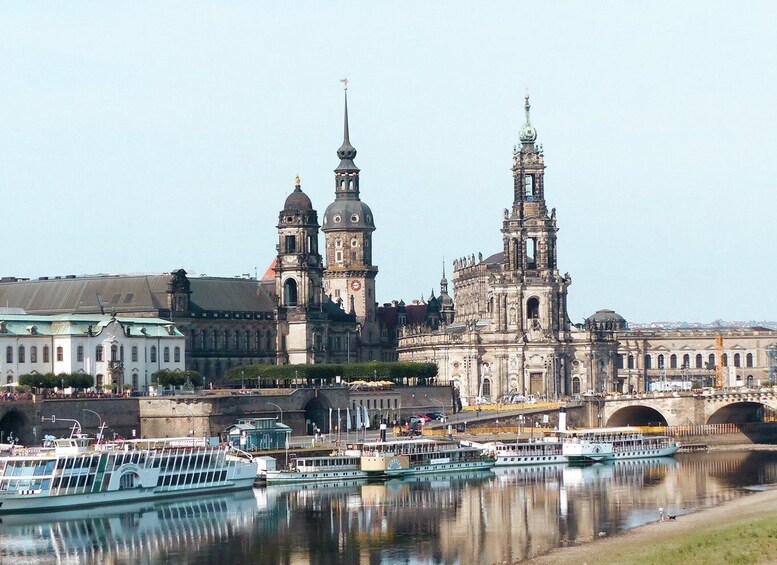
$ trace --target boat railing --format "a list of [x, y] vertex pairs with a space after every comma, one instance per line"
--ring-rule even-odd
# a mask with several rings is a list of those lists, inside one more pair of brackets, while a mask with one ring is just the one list
[[235, 455], [241, 458], [247, 459], [249, 461], [253, 461], [253, 456], [247, 452], [235, 447], [228, 443], [228, 452], [234, 452]]

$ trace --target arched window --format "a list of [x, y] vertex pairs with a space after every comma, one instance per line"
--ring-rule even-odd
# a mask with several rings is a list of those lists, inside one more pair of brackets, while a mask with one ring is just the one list
[[168, 363], [170, 362], [170, 351], [169, 347], [164, 347], [163, 352], [163, 362]]
[[236, 350], [240, 350], [240, 338], [239, 331], [235, 331], [233, 335], [233, 349]]
[[753, 375], [747, 375], [746, 379], [747, 387], [749, 388], [753, 388], [754, 382], [754, 380]]
[[250, 330], [245, 330], [244, 339], [244, 349], [248, 351], [249, 349], [250, 351], [250, 341], [251, 335]]
[[652, 363], [651, 356], [646, 354], [644, 358], [644, 368], [647, 369], [651, 369], [652, 367]]
[[571, 381], [572, 387], [572, 393], [575, 394], [580, 394], [581, 385], [581, 381], [579, 377], [578, 376], [574, 376]]
[[539, 319], [539, 300], [535, 297], [531, 297], [527, 302], [527, 319]]
[[728, 355], [727, 353], [723, 353], [722, 356], [722, 366], [728, 366]]
[[207, 334], [206, 330], [202, 330], [201, 332], [200, 347], [201, 350], [206, 350], [208, 349], [207, 342]]
[[741, 358], [740, 353], [735, 353], [734, 358], [734, 366], [736, 367], [740, 367], [741, 365]]
[[284, 306], [296, 306], [298, 302], [297, 289], [297, 284], [295, 280], [290, 278], [284, 284]]
[[118, 348], [116, 344], [112, 344], [110, 348], [110, 361], [117, 361], [118, 359]]
[[752, 353], [747, 353], [746, 356], [746, 367], [753, 367], [753, 357]]
[[47, 364], [50, 360], [50, 350], [48, 345], [47, 345], [43, 347], [43, 362]]
[[677, 356], [674, 354], [673, 353], [670, 357], [670, 368], [675, 369], [677, 368]]
[[37, 347], [35, 346], [31, 346], [30, 351], [30, 362], [33, 363], [37, 363], [38, 361], [37, 351]]
[[635, 360], [634, 355], [629, 355], [628, 358], [628, 369], [634, 369], [634, 364]]
[[617, 357], [617, 368], [620, 369], [624, 369], [624, 355], [620, 354], [618, 354]]
[[698, 368], [703, 368], [703, 358], [702, 354], [697, 354], [695, 360], [695, 367]]
[[269, 329], [266, 333], [265, 337], [265, 341], [266, 345], [265, 350], [269, 352], [272, 352], [274, 348], [273, 345], [272, 335]]
[[229, 330], [224, 330], [223, 335], [222, 346], [223, 350], [228, 350], [230, 345], [229, 342], [230, 334]]
[[659, 369], [663, 369], [665, 366], [664, 354], [659, 354], [658, 357], [658, 367]]
[[18, 349], [18, 362], [21, 363], [25, 363], [26, 356], [25, 353], [25, 347], [21, 344]]
[[156, 346], [151, 346], [150, 351], [150, 362], [154, 364], [157, 360], [157, 351]]
[[491, 396], [491, 381], [488, 377], [483, 379], [483, 384], [482, 388], [483, 392], [483, 397], [488, 398], [492, 397]]
[[63, 347], [59, 346], [56, 349], [56, 360], [60, 362], [63, 361], [64, 356], [63, 353]]
[[6, 363], [13, 363], [13, 347], [11, 346], [7, 346], [6, 349]]
[[690, 368], [690, 356], [689, 354], [685, 354], [683, 357], [683, 368], [687, 369]]
[[138, 347], [136, 346], [132, 346], [131, 353], [131, 361], [134, 362], [138, 362]]
[[525, 175], [525, 195], [527, 198], [527, 200], [532, 200], [535, 193], [534, 190], [534, 179], [533, 175]]
[[174, 349], [174, 362], [178, 363], [179, 362], [181, 361], [181, 351], [180, 347], [176, 346]]
[[[103, 360], [103, 346], [101, 345], [97, 345], [99, 346], [96, 346], [95, 354], [95, 358], [97, 362], [102, 362]], [[44, 356], [45, 354], [45, 349], [44, 351]]]
[[715, 355], [713, 354], [709, 354], [708, 361], [708, 366], [711, 368], [715, 366], [716, 364], [715, 359]]

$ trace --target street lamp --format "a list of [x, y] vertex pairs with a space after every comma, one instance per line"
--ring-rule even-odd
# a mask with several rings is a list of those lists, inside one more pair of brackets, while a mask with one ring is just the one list
[[271, 402], [267, 402], [266, 404], [274, 406], [280, 411], [280, 423], [283, 423], [283, 413], [282, 408], [278, 405], [274, 403]]
[[93, 414], [98, 417], [99, 423], [98, 432], [96, 436], [97, 440], [97, 443], [99, 443], [102, 437], [103, 427], [103, 422], [101, 417], [97, 412], [90, 409], [85, 408], [81, 410], [84, 412], [89, 412]]

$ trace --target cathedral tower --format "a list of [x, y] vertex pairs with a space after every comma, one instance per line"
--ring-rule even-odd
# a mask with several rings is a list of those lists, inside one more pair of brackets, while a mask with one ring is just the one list
[[279, 343], [277, 349], [278, 353], [287, 352], [289, 363], [314, 363], [314, 348], [310, 345], [317, 339], [309, 321], [309, 311], [321, 309], [323, 270], [322, 258], [318, 251], [318, 229], [317, 213], [313, 208], [310, 199], [301, 189], [299, 176], [295, 180], [295, 189], [286, 199], [283, 210], [279, 213], [278, 234], [279, 238], [277, 262], [275, 267], [276, 279], [276, 293], [279, 303], [279, 311], [285, 315], [285, 331], [279, 331], [279, 339], [286, 343]]
[[571, 281], [568, 276], [560, 277], [557, 266], [556, 235], [557, 231], [555, 209], [548, 213], [544, 190], [544, 157], [541, 146], [536, 145], [537, 133], [531, 123], [529, 98], [528, 93], [525, 98], [525, 122], [520, 133], [520, 147], [515, 148], [513, 158], [513, 201], [511, 209], [505, 211], [502, 229], [503, 243], [502, 270], [507, 281], [520, 284], [520, 297], [510, 296], [512, 304], [506, 304], [506, 319], [498, 319], [499, 326], [505, 329], [509, 326], [515, 326], [530, 341], [558, 341], [567, 327], [566, 300], [567, 288]]
[[328, 206], [323, 217], [323, 229], [326, 245], [326, 270], [324, 276], [324, 291], [335, 301], [342, 301], [347, 311], [353, 310], [361, 327], [360, 337], [362, 358], [357, 360], [378, 360], [379, 333], [376, 311], [375, 278], [379, 269], [372, 262], [372, 234], [375, 230], [373, 216], [369, 207], [360, 200], [360, 171], [353, 161], [358, 151], [350, 144], [347, 99], [347, 81], [345, 81], [344, 141], [337, 152], [340, 162], [335, 172], [335, 201]]

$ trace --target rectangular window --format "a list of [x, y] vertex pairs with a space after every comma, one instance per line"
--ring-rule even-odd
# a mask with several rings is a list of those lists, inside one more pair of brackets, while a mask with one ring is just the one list
[[37, 348], [36, 346], [32, 346], [30, 350], [30, 362], [33, 363], [37, 363], [38, 361], [37, 352]]
[[169, 347], [165, 347], [163, 350], [163, 358], [165, 363], [169, 363], [170, 361], [170, 352]]
[[174, 350], [174, 362], [178, 363], [181, 359], [181, 354], [180, 347], [175, 347]]
[[19, 349], [18, 353], [19, 363], [25, 363], [25, 350], [24, 346], [20, 346]]
[[43, 361], [44, 363], [48, 363], [50, 359], [50, 354], [49, 347], [44, 345], [43, 350]]
[[13, 348], [9, 345], [6, 349], [6, 363], [13, 363]]
[[78, 345], [80, 346], [77, 346], [77, 362], [83, 362], [84, 354], [84, 349], [82, 345]]
[[97, 362], [102, 362], [103, 360], [103, 348], [100, 344], [96, 347], [95, 358]]
[[63, 353], [63, 349], [61, 346], [56, 348], [56, 360], [60, 362], [63, 361], [64, 354]]
[[134, 362], [138, 362], [138, 347], [136, 346], [132, 346], [131, 355], [131, 361]]
[[293, 235], [285, 235], [285, 251], [288, 253], [296, 253], [296, 237]]

